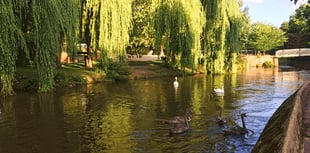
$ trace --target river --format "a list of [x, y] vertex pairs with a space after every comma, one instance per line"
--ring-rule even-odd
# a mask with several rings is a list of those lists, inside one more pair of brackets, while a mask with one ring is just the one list
[[[144, 80], [135, 80], [127, 82], [109, 82], [97, 84], [92, 84], [70, 88], [61, 88], [50, 94], [17, 93], [17, 96], [1, 99], [0, 106], [0, 153], [138, 153], [207, 152], [222, 152], [227, 153], [238, 152], [242, 153], [250, 152], [258, 139], [268, 120], [279, 106], [306, 81], [310, 79], [310, 71], [290, 69], [259, 69], [253, 68], [249, 72], [229, 75], [179, 77], [179, 88], [174, 88], [172, 83], [175, 79], [169, 77]], [[182, 115], [188, 107], [193, 113], [189, 131], [178, 135], [169, 135], [170, 126], [163, 123], [164, 120], [177, 115]], [[220, 115], [230, 121], [234, 121], [241, 126], [240, 113], [246, 113], [245, 121], [247, 128], [254, 132], [239, 136], [223, 136], [224, 127], [220, 126], [216, 123], [216, 117]], [[217, 95], [212, 89], [224, 86], [225, 95]]]

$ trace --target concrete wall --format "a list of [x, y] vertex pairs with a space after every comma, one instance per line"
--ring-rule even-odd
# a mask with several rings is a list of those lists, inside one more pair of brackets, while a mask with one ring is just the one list
[[269, 61], [273, 63], [273, 65], [277, 67], [278, 65], [278, 58], [275, 57], [270, 55], [259, 55], [261, 56], [253, 55], [244, 55], [243, 57], [247, 62], [247, 66], [250, 67], [261, 67], [264, 62]]
[[304, 148], [304, 120], [303, 116], [304, 112], [304, 108], [307, 104], [310, 98], [310, 81], [308, 81], [299, 89], [292, 95], [287, 99], [284, 102], [277, 110], [273, 115], [268, 122], [259, 139], [251, 152], [256, 153], [263, 153], [267, 152], [284, 153], [298, 153], [303, 152]]

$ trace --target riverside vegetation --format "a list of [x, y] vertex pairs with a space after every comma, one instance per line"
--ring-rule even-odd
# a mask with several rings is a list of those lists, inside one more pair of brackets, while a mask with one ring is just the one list
[[[111, 63], [106, 73], [100, 73], [97, 67], [91, 68], [86, 68], [83, 63], [78, 63], [66, 64], [59, 68], [54, 78], [55, 83], [55, 87], [72, 87], [78, 85], [86, 84], [91, 83], [96, 83], [108, 81], [125, 81], [137, 79], [144, 79], [158, 77], [165, 77], [179, 75], [191, 75], [191, 72], [183, 72], [169, 68], [169, 67], [159, 60], [153, 61], [132, 61], [125, 63]], [[18, 91], [31, 91], [36, 92], [39, 83], [37, 74], [31, 66], [26, 67], [18, 67], [16, 73], [14, 84], [14, 89]]]
[[[61, 69], [69, 65], [61, 65], [61, 55], [64, 51], [72, 58], [76, 57], [80, 52], [76, 47], [80, 44], [87, 44], [86, 52], [96, 51], [100, 52], [98, 63], [100, 71], [108, 78], [120, 77], [129, 72], [122, 71], [122, 66], [114, 63], [110, 65], [104, 64], [111, 59], [118, 59], [121, 64], [128, 54], [145, 54], [145, 51], [153, 50], [155, 55], [159, 55], [163, 52], [166, 57], [164, 65], [183, 71], [199, 71], [209, 74], [215, 74], [234, 73], [238, 71], [238, 55], [240, 50], [251, 50], [264, 52], [276, 49], [284, 45], [287, 40], [284, 30], [268, 24], [256, 23], [251, 25], [248, 9], [244, 8], [242, 2], [238, 0], [216, 0], [212, 1], [188, 0], [88, 0], [81, 1], [69, 0], [64, 2], [60, 0], [40, 1], [25, 0], [23, 1], [0, 1], [0, 8], [2, 36], [0, 40], [0, 79], [0, 96], [7, 96], [14, 95], [14, 90], [23, 76], [19, 75], [17, 71], [32, 71], [32, 81], [37, 80], [38, 84], [30, 84], [37, 87], [36, 92], [48, 92], [53, 91], [55, 86], [64, 83], [54, 79], [74, 80], [84, 80], [79, 77], [67, 79]], [[305, 4], [297, 14], [296, 19], [304, 19], [303, 13], [308, 10], [310, 4]], [[296, 29], [293, 23], [288, 25], [288, 32], [293, 32], [289, 29]], [[295, 30], [294, 32], [308, 33], [307, 31]], [[98, 68], [89, 71], [97, 72]], [[106, 66], [111, 66], [108, 72]]]

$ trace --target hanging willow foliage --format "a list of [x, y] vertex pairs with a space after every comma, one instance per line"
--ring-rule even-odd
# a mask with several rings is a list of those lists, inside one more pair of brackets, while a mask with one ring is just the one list
[[56, 52], [58, 48], [59, 38], [60, 40], [60, 34], [58, 30], [59, 27], [54, 25], [56, 23], [58, 24], [59, 22], [56, 15], [60, 15], [58, 11], [57, 5], [54, 4], [49, 1], [44, 1], [35, 0], [33, 3], [32, 8], [34, 21], [34, 25], [33, 36], [36, 47], [35, 48], [36, 52], [35, 57], [35, 62], [37, 69], [39, 78], [39, 87], [38, 92], [46, 92], [53, 89], [54, 84], [54, 80], [53, 80], [55, 72], [55, 68], [56, 66], [54, 61], [56, 58]]
[[100, 48], [104, 49], [108, 54], [109, 57], [125, 56], [126, 52], [125, 48], [129, 41], [129, 32], [131, 25], [132, 10], [131, 7], [131, 0], [102, 0], [102, 5], [100, 11], [100, 24], [99, 28], [100, 30], [99, 37], [99, 41], [98, 43]]
[[[67, 44], [68, 51], [69, 55], [76, 54], [76, 45], [78, 33], [79, 23], [80, 25], [79, 20], [80, 20], [79, 15], [81, 14], [80, 10], [81, 10], [80, 4], [81, 6], [81, 1], [79, 0], [68, 0], [64, 1], [60, 1], [61, 16], [62, 16], [63, 24], [59, 25], [61, 30], [60, 47], [62, 47], [62, 45]], [[61, 53], [62, 50], [60, 48], [59, 52]]]
[[[129, 41], [129, 33], [131, 26], [131, 19], [132, 15], [131, 0], [86, 0], [86, 2], [83, 9], [84, 11], [82, 26], [85, 29], [82, 31], [86, 32], [86, 29], [89, 29], [89, 34], [85, 34], [90, 36], [90, 45], [94, 48], [98, 48], [102, 51], [102, 55], [107, 55], [109, 58], [122, 57], [126, 55], [126, 51], [125, 48]], [[103, 58], [107, 57], [101, 56]]]
[[[19, 54], [26, 55], [26, 59], [34, 61], [38, 73], [39, 85], [38, 92], [44, 92], [51, 91], [54, 86], [54, 81], [56, 57], [59, 57], [60, 48], [66, 41], [70, 46], [74, 40], [75, 36], [76, 19], [78, 2], [75, 0], [66, 0], [68, 1], [54, 0], [45, 1], [37, 0], [24, 0], [22, 1], [16, 0], [0, 2], [1, 12], [0, 10], [1, 20], [0, 25], [1, 30], [0, 47], [1, 57], [0, 68], [1, 84], [2, 88], [1, 93], [3, 95], [9, 95], [14, 93], [12, 86], [12, 82], [15, 76], [16, 66], [16, 61]], [[22, 61], [25, 57], [20, 56]]]
[[[0, 28], [1, 32], [0, 43], [0, 66], [1, 90], [1, 95], [5, 96], [14, 94], [14, 92], [12, 86], [12, 81], [14, 80], [16, 69], [16, 62], [18, 51], [19, 48], [23, 48], [26, 52], [26, 42], [20, 29], [18, 26], [18, 19], [15, 17], [14, 12], [14, 7], [11, 1], [0, 1], [0, 17], [1, 15], [0, 22]], [[20, 2], [21, 6], [22, 5], [26, 4]]]
[[241, 43], [240, 39], [242, 31], [242, 27], [244, 26], [244, 21], [243, 16], [241, 11], [240, 13], [240, 4], [237, 2], [232, 1], [228, 1], [226, 4], [228, 5], [228, 8], [226, 12], [229, 18], [229, 26], [228, 30], [226, 34], [226, 58], [225, 58], [227, 62], [226, 61], [225, 69], [233, 73], [237, 72], [238, 67], [237, 64], [237, 51], [239, 51], [241, 47]]
[[240, 8], [239, 4], [237, 0], [216, 0], [212, 1], [205, 1], [204, 8], [205, 6], [207, 21], [206, 28], [204, 32], [205, 47], [205, 56], [207, 71], [211, 73], [223, 73], [228, 70], [231, 71], [235, 71], [234, 63], [236, 62], [236, 55], [235, 53], [238, 49], [239, 44], [240, 30], [242, 26]]
[[39, 79], [39, 92], [46, 92], [51, 91], [54, 87], [55, 66], [55, 61], [59, 54], [61, 46], [63, 41], [64, 37], [71, 41], [73, 36], [74, 37], [73, 33], [76, 22], [72, 22], [68, 21], [68, 16], [74, 18], [75, 14], [71, 11], [76, 7], [73, 0], [71, 1], [64, 2], [60, 0], [45, 1], [37, 0], [32, 0], [32, 4], [31, 8], [33, 13], [33, 36], [35, 44], [35, 63], [37, 68]]
[[152, 6], [154, 15], [154, 28], [156, 32], [155, 43], [155, 50], [158, 55], [163, 48], [166, 58], [167, 58], [166, 62], [174, 67], [178, 68], [182, 68], [189, 67], [193, 69], [197, 68], [198, 62], [198, 58], [201, 52], [200, 38], [201, 36], [202, 30], [205, 24], [205, 19], [202, 6], [199, 0], [158, 0], [153, 2]]

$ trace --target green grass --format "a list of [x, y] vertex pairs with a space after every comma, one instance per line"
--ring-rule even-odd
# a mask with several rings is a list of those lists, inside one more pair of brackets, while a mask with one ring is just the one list
[[[84, 84], [93, 82], [97, 82], [104, 81], [105, 79], [105, 74], [102, 72], [96, 71], [95, 68], [86, 68], [83, 63], [71, 63], [73, 64], [68, 64], [62, 65], [62, 67], [56, 70], [56, 73], [54, 78], [55, 84], [56, 87], [71, 86], [77, 85], [80, 84]], [[15, 80], [14, 83], [14, 89], [16, 90], [29, 91], [36, 91], [38, 88], [38, 75], [35, 67], [31, 66], [26, 66], [28, 67], [17, 67]]]
[[163, 65], [163, 62], [160, 60], [156, 60], [154, 61], [129, 61], [128, 64], [130, 66], [147, 65], [154, 64], [159, 65]]
[[[168, 67], [160, 60], [156, 60], [154, 61], [130, 61], [126, 63], [121, 63], [115, 62], [109, 64], [107, 72], [102, 72], [104, 71], [99, 70], [95, 63], [93, 64], [93, 68], [86, 68], [84, 63], [75, 63], [65, 64], [56, 70], [56, 73], [54, 79], [55, 83], [55, 87], [69, 87], [77, 85], [98, 82], [102, 82], [108, 80], [120, 81], [125, 80], [129, 80], [130, 74], [128, 67], [133, 66], [137, 66], [142, 65], [149, 66], [150, 71], [156, 73], [150, 73], [150, 77], [161, 77], [171, 75], [177, 75], [181, 72], [179, 70], [175, 70]], [[13, 88], [16, 90], [28, 91], [32, 91], [36, 92], [38, 88], [38, 75], [35, 66], [28, 66], [26, 67], [17, 67], [16, 75]], [[141, 78], [141, 76], [136, 76], [136, 78]]]

